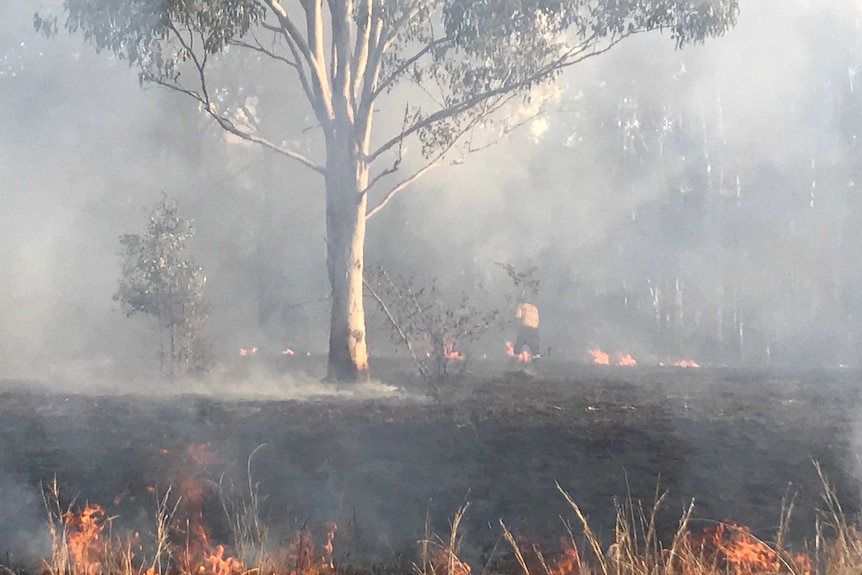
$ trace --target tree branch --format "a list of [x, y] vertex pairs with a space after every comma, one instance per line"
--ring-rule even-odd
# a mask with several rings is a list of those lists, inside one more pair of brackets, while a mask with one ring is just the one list
[[308, 64], [311, 77], [310, 87], [307, 82], [302, 85], [323, 127], [327, 129], [332, 118], [331, 97], [326, 69], [323, 55], [322, 22], [322, 16], [320, 12], [320, 0], [311, 0], [314, 4], [314, 10], [309, 10], [307, 3], [303, 1], [303, 8], [306, 13], [306, 19], [308, 38], [304, 38], [283, 7], [278, 0], [263, 0], [276, 16], [279, 22], [280, 30], [294, 53], [295, 57], [299, 62], [299, 55]]
[[[367, 161], [371, 163], [407, 137], [434, 124], [461, 114], [494, 97], [513, 92], [536, 82], [543, 80], [556, 71], [579, 63], [592, 57], [605, 53], [625, 38], [643, 30], [632, 30], [615, 37], [605, 46], [587, 53], [583, 44], [576, 49], [569, 50], [562, 56], [533, 74], [516, 82], [511, 83], [505, 82], [501, 86], [475, 95], [448, 107], [442, 108], [421, 120], [387, 141], [367, 157]], [[574, 54], [579, 54], [574, 58], [570, 57]]]
[[[472, 118], [451, 140], [436, 156], [413, 174], [400, 182], [389, 191], [378, 204], [366, 212], [366, 221], [385, 207], [396, 195], [423, 176], [429, 171], [439, 166], [442, 159], [455, 145], [465, 134], [475, 128], [476, 126], [486, 114], [477, 114], [476, 117]], [[371, 186], [384, 177], [397, 171], [398, 167], [396, 163], [392, 168], [385, 170], [372, 180], [371, 184], [361, 193], [369, 193]]]
[[356, 128], [361, 154], [367, 154], [371, 139], [371, 129], [373, 113], [373, 99], [370, 95], [374, 91], [379, 75], [383, 51], [381, 44], [383, 29], [383, 16], [380, 12], [380, 4], [376, 2], [372, 4], [375, 12], [372, 16], [372, 22], [373, 28], [369, 35], [368, 42], [368, 52], [361, 84], [362, 92], [358, 103], [356, 117]]
[[320, 101], [326, 112], [329, 119], [334, 117], [332, 106], [332, 94], [331, 87], [325, 64], [324, 39], [324, 28], [322, 8], [322, 0], [306, 0], [303, 4], [306, 14], [307, 37], [309, 49], [309, 61], [314, 72], [313, 83], [319, 93]]
[[353, 74], [351, 90], [351, 96], [353, 100], [353, 106], [356, 107], [356, 101], [359, 96], [359, 90], [360, 84], [365, 76], [365, 70], [368, 62], [370, 47], [373, 16], [373, 0], [359, 0], [363, 2], [364, 17], [360, 26], [357, 30], [352, 65]]
[[281, 26], [278, 30], [289, 34], [292, 40], [296, 43], [297, 47], [302, 55], [307, 61], [311, 61], [311, 53], [307, 42], [302, 36], [298, 29], [287, 14], [286, 10], [282, 7], [278, 0], [264, 0], [266, 5], [275, 13]]
[[[435, 157], [411, 176], [403, 180], [390, 190], [379, 203], [366, 212], [366, 221], [381, 210], [399, 193], [426, 174], [430, 170], [441, 165], [441, 159], [462, 139], [464, 135], [476, 128], [483, 119], [497, 111], [514, 98], [515, 94], [509, 93], [502, 96], [495, 102], [483, 104], [485, 108], [476, 114], [449, 142]], [[362, 193], [367, 193], [381, 179], [396, 172], [401, 159], [391, 167], [384, 170], [373, 179]], [[468, 154], [480, 151], [493, 145], [498, 142], [492, 142], [478, 148], [469, 147], [464, 153]], [[505, 130], [504, 133], [508, 133], [525, 124], [531, 118], [528, 118]], [[457, 161], [452, 163], [461, 163]]]
[[412, 65], [433, 49], [450, 39], [444, 37], [430, 42], [408, 59], [403, 62], [395, 70], [379, 83], [377, 88], [372, 92], [371, 97], [373, 101], [384, 91], [403, 73]]
[[375, 206], [367, 211], [366, 216], [366, 220], [370, 219], [380, 211], [400, 192], [414, 182], [419, 179], [432, 169], [439, 166], [439, 160], [435, 158], [409, 177], [404, 179], [391, 189], [381, 201]]
[[204, 111], [216, 121], [221, 128], [239, 138], [258, 145], [294, 160], [322, 175], [326, 173], [325, 168], [319, 165], [300, 153], [280, 146], [264, 138], [239, 129], [233, 121], [226, 117], [218, 114], [213, 103], [205, 100], [198, 92], [184, 88], [176, 84], [155, 76], [149, 75], [145, 78], [158, 85], [190, 97], [198, 102]]
[[181, 45], [188, 53], [197, 70], [200, 84], [200, 92], [187, 89], [156, 75], [148, 75], [148, 79], [162, 86], [191, 97], [200, 103], [204, 111], [216, 120], [220, 127], [226, 131], [246, 141], [260, 145], [275, 152], [295, 160], [321, 174], [325, 175], [325, 169], [299, 152], [281, 147], [264, 138], [241, 129], [229, 117], [219, 114], [216, 110], [215, 105], [210, 99], [205, 75], [206, 51], [204, 47], [204, 58], [200, 60], [194, 50], [192, 26], [189, 26], [190, 40], [186, 41], [173, 22], [169, 22], [168, 27], [174, 34]]
[[[194, 49], [194, 36], [190, 25], [186, 26], [189, 32], [188, 42], [176, 27], [172, 21], [168, 21], [168, 27], [176, 37], [178, 41], [191, 59], [198, 73], [200, 84], [202, 97], [206, 104], [210, 102], [205, 79], [204, 66], [200, 62]], [[206, 50], [204, 47], [204, 52], [206, 55]]]
[[383, 312], [405, 345], [417, 369], [422, 376], [427, 376], [427, 371], [416, 355], [411, 341], [396, 320], [382, 299], [368, 281], [363, 276], [363, 283], [373, 297], [377, 302]]
[[412, 22], [414, 18], [422, 12], [422, 5], [432, 2], [436, 3], [432, 6], [425, 5], [429, 17], [443, 4], [442, 0], [420, 0], [415, 2], [413, 7], [405, 11], [403, 16], [393, 24], [389, 32], [383, 45], [384, 52], [398, 39], [398, 35], [401, 30]]
[[207, 109], [208, 113], [216, 120], [223, 129], [236, 136], [242, 139], [262, 146], [275, 152], [295, 160], [318, 173], [322, 175], [326, 174], [326, 168], [314, 162], [301, 153], [279, 146], [262, 137], [247, 132], [240, 129], [228, 118], [217, 114], [214, 107]]
[[333, 94], [337, 96], [338, 107], [335, 113], [341, 113], [350, 118], [352, 124], [355, 117], [355, 109], [353, 105], [351, 72], [352, 56], [350, 46], [350, 36], [352, 8], [352, 0], [329, 0], [331, 20], [332, 50], [333, 54], [331, 64], [333, 71], [332, 79], [333, 89]]
[[325, 115], [325, 111], [320, 105], [306, 74], [305, 67], [302, 62], [308, 63], [308, 59], [303, 59], [301, 47], [295, 42], [287, 31], [282, 27], [276, 27], [264, 23], [263, 27], [283, 37], [297, 64], [296, 71], [299, 78], [302, 89], [316, 116], [321, 127], [325, 126], [328, 120]]
[[[528, 116], [519, 121], [514, 124], [505, 126], [502, 131], [502, 135], [507, 135], [530, 122], [538, 117], [542, 114], [541, 109], [535, 113]], [[477, 147], [472, 147], [472, 140], [468, 145], [467, 153], [474, 153], [482, 151], [499, 143], [499, 140], [494, 140]], [[512, 98], [510, 96], [496, 105], [490, 113], [500, 108]]]
[[265, 55], [274, 60], [280, 61], [296, 69], [299, 65], [298, 63], [276, 53], [263, 47], [259, 40], [252, 34], [255, 40], [256, 44], [254, 45], [245, 41], [236, 39], [231, 39], [228, 41], [229, 45], [245, 48]]

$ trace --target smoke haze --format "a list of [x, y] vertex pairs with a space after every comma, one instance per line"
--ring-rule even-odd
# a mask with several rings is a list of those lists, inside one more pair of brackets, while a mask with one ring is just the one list
[[[536, 266], [542, 281], [543, 341], [558, 354], [580, 361], [592, 346], [633, 352], [644, 364], [687, 355], [712, 364], [858, 364], [861, 267], [854, 257], [862, 247], [855, 184], [862, 162], [856, 140], [862, 109], [857, 87], [861, 4], [838, 0], [816, 2], [765, 0], [743, 3], [738, 27], [722, 38], [677, 52], [668, 38], [653, 34], [632, 40], [567, 72], [541, 102], [542, 114], [496, 145], [468, 156], [464, 164], [439, 169], [402, 194], [368, 225], [367, 260], [425, 280], [437, 277], [448, 290], [499, 296], [512, 287], [496, 262]], [[145, 341], [152, 335], [143, 320], [125, 318], [111, 298], [119, 276], [118, 235], [143, 232], [148, 210], [164, 191], [178, 197], [182, 214], [196, 221], [193, 253], [208, 275], [207, 294], [215, 309], [210, 326], [218, 357], [232, 357], [240, 346], [266, 345], [325, 353], [328, 317], [322, 182], [299, 166], [228, 139], [187, 100], [155, 88], [140, 89], [134, 71], [65, 34], [48, 41], [32, 32], [33, 3], [9, 0], [0, 30], [0, 100], [3, 104], [0, 167], [0, 374], [34, 374], [46, 366], [95, 361], [147, 372], [155, 369]], [[296, 87], [231, 76], [243, 63], [227, 58], [224, 73], [230, 93], [253, 98], [263, 113], [288, 97], [300, 102]], [[304, 129], [312, 126], [302, 105], [269, 128], [314, 151], [319, 144]], [[379, 126], [398, 127], [401, 117], [380, 115]], [[389, 352], [383, 337], [371, 335], [379, 354]], [[421, 165], [408, 148], [404, 169]], [[491, 353], [503, 350], [498, 337], [488, 348]], [[369, 304], [370, 330], [379, 324]]]

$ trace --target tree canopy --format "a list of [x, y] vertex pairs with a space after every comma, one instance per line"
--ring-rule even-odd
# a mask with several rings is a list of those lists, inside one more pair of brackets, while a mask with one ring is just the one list
[[[282, 144], [283, 137], [265, 136], [238, 123], [206, 73], [224, 49], [247, 49], [290, 68], [304, 91], [325, 137], [335, 137], [333, 122], [339, 97], [346, 99], [355, 127], [354, 138], [369, 139], [373, 104], [404, 82], [421, 86], [428, 97], [407, 105], [400, 131], [380, 136], [364, 156], [370, 163], [399, 148], [405, 137], [418, 135], [425, 158], [433, 158], [511, 98], [558, 74], [561, 70], [607, 50], [628, 36], [655, 29], [669, 34], [678, 47], [724, 33], [736, 22], [739, 0], [327, 0], [303, 0], [283, 5], [276, 0], [64, 0], [66, 30], [80, 34], [99, 51], [108, 51], [138, 68], [141, 81], [158, 83], [191, 96], [228, 131], [289, 156], [322, 173], [323, 162]], [[47, 33], [58, 29], [57, 15], [35, 15], [36, 26]]]

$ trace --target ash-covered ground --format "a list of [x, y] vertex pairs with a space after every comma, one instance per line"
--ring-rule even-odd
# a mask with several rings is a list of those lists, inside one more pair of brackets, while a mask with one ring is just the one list
[[[784, 496], [796, 496], [791, 534], [798, 540], [812, 534], [815, 510], [822, 490], [813, 461], [820, 462], [851, 517], [859, 507], [859, 484], [855, 478], [860, 412], [860, 372], [853, 370], [798, 371], [580, 366], [545, 362], [533, 379], [506, 373], [503, 365], [484, 365], [446, 389], [439, 400], [431, 400], [403, 366], [376, 363], [376, 373], [385, 382], [355, 390], [313, 384], [317, 366], [311, 360], [274, 371], [256, 370], [196, 387], [136, 382], [134, 391], [108, 394], [106, 385], [60, 387], [26, 380], [0, 380], [0, 503], [8, 511], [0, 522], [0, 552], [7, 553], [7, 562], [25, 562], [46, 549], [40, 484], [56, 476], [63, 496], [103, 504], [120, 524], [145, 529], [154, 505], [154, 486], [161, 492], [177, 479], [178, 466], [194, 464], [176, 457], [191, 444], [207, 444], [215, 459], [193, 469], [214, 495], [219, 484], [230, 491], [246, 489], [248, 456], [259, 446], [250, 468], [264, 499], [264, 516], [275, 534], [335, 520], [350, 537], [351, 561], [361, 564], [392, 559], [414, 550], [429, 512], [434, 529], [445, 534], [448, 520], [464, 501], [472, 502], [462, 528], [464, 559], [481, 560], [500, 540], [500, 519], [519, 536], [551, 545], [577, 520], [555, 487], [556, 481], [580, 504], [597, 532], [608, 534], [613, 526], [613, 498], [629, 495], [650, 504], [658, 488], [669, 493], [659, 520], [660, 531], [671, 532], [683, 507], [694, 497], [698, 521], [733, 519], [767, 538], [775, 532]], [[215, 537], [228, 537], [222, 505], [212, 495], [205, 511]]]

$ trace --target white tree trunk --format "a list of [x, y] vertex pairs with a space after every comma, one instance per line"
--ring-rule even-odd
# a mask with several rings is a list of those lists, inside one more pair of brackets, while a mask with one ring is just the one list
[[368, 166], [356, 159], [349, 146], [341, 142], [333, 142], [328, 155], [326, 183], [327, 215], [327, 262], [332, 298], [329, 353], [327, 380], [342, 382], [361, 382], [369, 379], [363, 298], [363, 282], [364, 248], [366, 225], [365, 214], [367, 206], [366, 196], [358, 194], [368, 183]]

